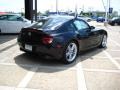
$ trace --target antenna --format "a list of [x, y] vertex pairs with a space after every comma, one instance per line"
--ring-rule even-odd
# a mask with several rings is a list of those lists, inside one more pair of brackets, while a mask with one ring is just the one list
[[75, 9], [75, 17], [76, 19], [78, 15], [77, 8], [77, 2], [76, 0]]

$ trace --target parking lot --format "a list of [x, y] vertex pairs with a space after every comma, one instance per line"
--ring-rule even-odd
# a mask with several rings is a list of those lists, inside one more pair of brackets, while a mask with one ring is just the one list
[[96, 48], [83, 53], [79, 55], [77, 59], [74, 63], [67, 65], [61, 63], [61, 62], [54, 60], [51, 58], [41, 56], [37, 56], [33, 55], [31, 56], [19, 50], [19, 48], [17, 44], [17, 35], [0, 35], [0, 90], [120, 90], [120, 26], [109, 26], [105, 27], [104, 28], [103, 23], [98, 23], [92, 22], [91, 24], [107, 30], [108, 32], [108, 41], [107, 48], [105, 49]]

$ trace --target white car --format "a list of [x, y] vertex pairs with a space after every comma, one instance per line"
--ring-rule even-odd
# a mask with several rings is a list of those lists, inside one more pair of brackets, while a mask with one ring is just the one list
[[18, 15], [10, 14], [3, 14], [5, 15], [0, 15], [0, 33], [19, 33], [21, 29], [21, 28], [31, 25], [31, 21], [24, 18]]

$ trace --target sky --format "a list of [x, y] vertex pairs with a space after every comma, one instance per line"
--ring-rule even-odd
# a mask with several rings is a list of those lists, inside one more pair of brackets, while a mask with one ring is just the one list
[[[71, 10], [74, 11], [75, 9], [75, 5], [77, 5], [78, 11], [80, 11], [84, 9], [84, 11], [94, 11], [92, 10], [97, 11], [95, 10], [101, 11], [105, 11], [104, 7], [103, 6], [102, 0], [58, 0], [58, 10], [61, 11]], [[4, 12], [8, 11], [19, 12], [24, 11], [24, 0], [0, 0], [0, 11], [6, 11]], [[53, 11], [57, 10], [55, 9], [56, 5], [55, 7], [56, 3], [56, 0], [37, 0], [38, 2], [38, 11], [43, 12], [47, 10]], [[111, 7], [113, 7], [113, 10], [120, 12], [120, 8], [119, 3], [120, 5], [120, 0], [110, 0], [111, 2]], [[106, 4], [107, 0], [103, 0], [106, 6]]]

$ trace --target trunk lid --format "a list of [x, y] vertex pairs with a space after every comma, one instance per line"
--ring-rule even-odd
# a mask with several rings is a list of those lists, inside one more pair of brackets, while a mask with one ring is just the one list
[[42, 44], [42, 39], [44, 36], [48, 36], [49, 35], [41, 30], [39, 30], [31, 28], [23, 28], [21, 31], [20, 35], [20, 39], [23, 43], [32, 44], [32, 45], [37, 44]]

